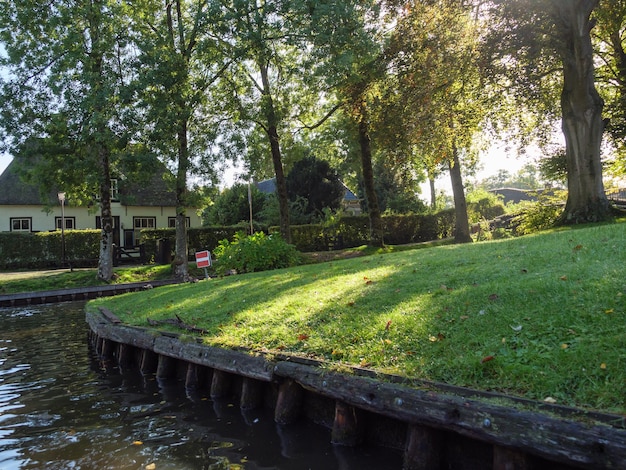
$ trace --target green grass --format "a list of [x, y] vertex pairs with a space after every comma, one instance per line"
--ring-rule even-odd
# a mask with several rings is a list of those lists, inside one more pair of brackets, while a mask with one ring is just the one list
[[[34, 271], [22, 271], [7, 273], [0, 272], [0, 294], [9, 294], [53, 290], [64, 288], [73, 288], [97, 286], [107, 284], [97, 279], [97, 269], [78, 269], [71, 271], [66, 269], [62, 270]], [[113, 284], [148, 281], [171, 278], [171, 266], [145, 266], [116, 268]]]
[[168, 287], [89, 302], [89, 310], [104, 304], [127, 323], [146, 326], [146, 319], [167, 319], [178, 315], [187, 322], [210, 331], [203, 339], [208, 344], [232, 348], [243, 347], [261, 351], [289, 353], [450, 384], [500, 392], [540, 400], [551, 396], [557, 403], [610, 412], [626, 413], [626, 224], [620, 223], [557, 231], [507, 240], [386, 253], [281, 270], [230, 277]]

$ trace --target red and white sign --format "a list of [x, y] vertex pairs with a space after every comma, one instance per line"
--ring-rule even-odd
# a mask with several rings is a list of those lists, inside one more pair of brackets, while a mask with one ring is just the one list
[[209, 251], [200, 251], [195, 253], [196, 264], [198, 268], [205, 268], [210, 267], [212, 262], [211, 260], [211, 256]]

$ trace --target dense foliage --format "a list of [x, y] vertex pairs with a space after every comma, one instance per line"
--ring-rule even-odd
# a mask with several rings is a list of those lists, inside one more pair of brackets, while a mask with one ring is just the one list
[[[62, 237], [61, 231], [30, 233], [0, 233], [0, 269], [15, 269], [60, 267], [64, 265], [70, 265], [75, 267], [84, 266], [93, 266], [97, 264], [100, 231], [95, 230], [67, 230]], [[63, 259], [63, 243], [65, 243], [65, 263]]]
[[[188, 188], [190, 181], [213, 182], [225, 164], [239, 164], [246, 180], [276, 178], [276, 200], [272, 208], [283, 238], [290, 240], [289, 224], [337, 205], [338, 189], [333, 175], [321, 178], [325, 186], [312, 189], [313, 180], [300, 170], [310, 159], [342, 170], [342, 178], [360, 186], [370, 226], [370, 243], [384, 244], [382, 213], [421, 212], [416, 184], [449, 170], [454, 199], [456, 241], [470, 241], [464, 178], [474, 168], [488, 129], [523, 146], [538, 136], [543, 146], [560, 118], [566, 142], [546, 154], [564, 156], [565, 168], [558, 162], [558, 177], [567, 175], [568, 197], [560, 222], [572, 223], [603, 219], [609, 213], [602, 180], [604, 154], [615, 150], [612, 169], [623, 167], [626, 66], [624, 62], [626, 10], [623, 0], [564, 2], [560, 0], [428, 1], [395, 1], [215, 0], [156, 2], [140, 0], [130, 5], [118, 2], [7, 0], [1, 3], [0, 50], [2, 112], [0, 122], [4, 149], [28, 158], [36, 165], [30, 177], [45, 188], [63, 184], [76, 200], [97, 193], [104, 223], [100, 262], [104, 266], [111, 255], [110, 180], [112, 172], [125, 175], [156, 156], [171, 169], [177, 209], [176, 263], [178, 276], [185, 279], [187, 246], [185, 211], [190, 204]], [[230, 224], [245, 220], [240, 187], [234, 189], [232, 203], [215, 204], [210, 223]], [[602, 135], [608, 125], [611, 146], [602, 146]], [[253, 201], [253, 217], [264, 212], [258, 200]], [[303, 210], [290, 217], [294, 203]]]
[[265, 235], [262, 231], [248, 236], [243, 233], [237, 233], [232, 241], [222, 240], [214, 251], [216, 257], [215, 270], [221, 275], [234, 271], [238, 273], [245, 273], [283, 268], [295, 265], [300, 261], [300, 255], [294, 246], [287, 243], [277, 234], [271, 235]]

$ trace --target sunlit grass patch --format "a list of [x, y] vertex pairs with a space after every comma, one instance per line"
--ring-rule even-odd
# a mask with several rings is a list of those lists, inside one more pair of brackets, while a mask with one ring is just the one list
[[209, 330], [203, 339], [207, 344], [306, 356], [344, 364], [486, 390], [500, 391], [540, 400], [549, 398], [559, 403], [622, 413], [626, 410], [626, 312], [624, 306], [626, 291], [626, 233], [623, 223], [557, 231], [515, 239], [389, 253], [280, 270], [203, 281], [190, 285], [168, 287], [91, 302], [88, 309], [104, 304], [128, 323], [146, 326], [146, 318], [163, 319], [178, 315], [191, 324]]

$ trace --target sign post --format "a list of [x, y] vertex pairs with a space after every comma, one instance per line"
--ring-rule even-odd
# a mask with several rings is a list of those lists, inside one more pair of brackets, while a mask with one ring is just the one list
[[212, 265], [212, 261], [210, 251], [200, 251], [195, 253], [196, 264], [198, 268], [204, 268], [205, 276], [206, 280], [209, 278], [207, 268]]

